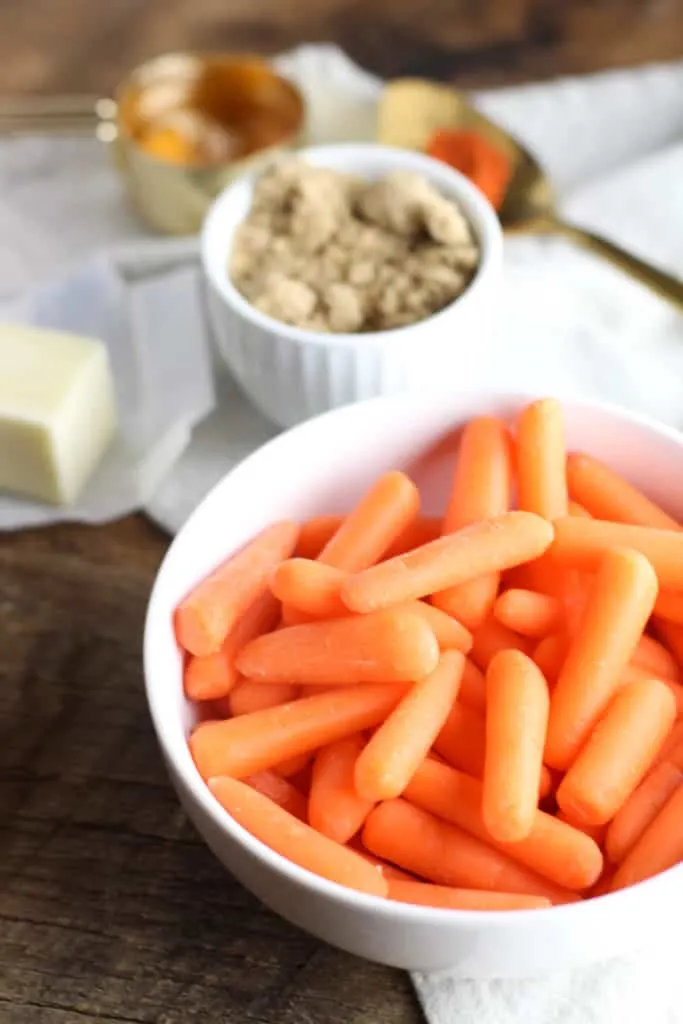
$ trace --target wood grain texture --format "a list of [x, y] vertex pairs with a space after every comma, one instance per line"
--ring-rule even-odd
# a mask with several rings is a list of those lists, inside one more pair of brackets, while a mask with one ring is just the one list
[[[68, 526], [0, 538], [0, 1017], [2, 1024], [387, 1024], [416, 1024], [421, 1019], [406, 976], [338, 953], [274, 917], [229, 878], [188, 826], [166, 781], [143, 700], [140, 654], [144, 603], [167, 540], [139, 516], [99, 529]], [[371, 0], [230, 0], [23, 0], [0, 0], [0, 94], [65, 91], [109, 92], [130, 67], [158, 52], [190, 48], [279, 50], [305, 40], [336, 40], [363, 64], [385, 75], [426, 74], [467, 84], [493, 84], [683, 56], [683, 0]]]
[[0, 93], [63, 90], [109, 92], [130, 67], [155, 54], [178, 49], [255, 49], [271, 53], [304, 41], [335, 40], [361, 63], [385, 75], [426, 74], [467, 85], [496, 84], [683, 57], [683, 0], [421, 0], [302, 0], [289, 4], [276, 0], [148, 0], [123, 0], [95, 3], [91, 0], [0, 0]]

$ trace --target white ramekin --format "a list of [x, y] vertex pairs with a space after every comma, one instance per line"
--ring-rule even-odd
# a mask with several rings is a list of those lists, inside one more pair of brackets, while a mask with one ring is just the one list
[[[399, 967], [421, 970], [453, 969], [464, 977], [527, 977], [608, 958], [653, 941], [675, 944], [683, 911], [683, 865], [639, 885], [583, 903], [536, 911], [494, 912], [449, 911], [390, 902], [351, 891], [299, 868], [253, 838], [220, 807], [196, 771], [186, 741], [196, 713], [183, 696], [182, 658], [174, 638], [172, 618], [176, 604], [199, 579], [271, 521], [288, 516], [301, 521], [315, 514], [347, 510], [382, 471], [404, 467], [420, 486], [425, 512], [443, 511], [453, 467], [451, 431], [476, 414], [512, 418], [529, 398], [485, 391], [464, 395], [381, 398], [336, 410], [276, 437], [233, 470], [211, 491], [175, 538], [159, 571], [150, 600], [144, 637], [144, 664], [147, 696], [156, 732], [173, 782], [183, 806], [211, 849], [237, 879], [279, 914], [323, 939], [352, 953]], [[569, 401], [564, 403], [568, 445], [600, 456], [678, 517], [683, 519], [683, 438], [677, 432], [612, 407]]]
[[439, 313], [413, 325], [384, 332], [357, 334], [330, 334], [294, 328], [259, 312], [241, 296], [228, 277], [228, 264], [235, 231], [249, 211], [255, 176], [242, 176], [217, 197], [206, 216], [201, 240], [201, 259], [207, 283], [209, 318], [217, 346], [234, 377], [263, 414], [281, 426], [289, 426], [334, 407], [378, 395], [441, 388], [457, 378], [458, 364], [489, 329], [502, 262], [502, 235], [498, 218], [483, 194], [458, 172], [422, 154], [375, 144], [337, 144], [303, 150], [300, 155], [311, 163], [373, 179], [400, 168], [422, 173], [446, 196], [458, 200], [473, 227], [481, 249], [480, 267], [465, 292]]

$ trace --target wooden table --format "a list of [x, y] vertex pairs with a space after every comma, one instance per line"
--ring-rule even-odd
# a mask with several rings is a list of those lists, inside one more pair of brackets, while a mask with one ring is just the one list
[[[335, 1024], [416, 1024], [421, 1018], [406, 975], [337, 953], [274, 917], [229, 878], [188, 826], [167, 783], [144, 705], [140, 656], [143, 615], [147, 594], [168, 539], [139, 516], [103, 528], [61, 527], [0, 538], [0, 1018], [3, 1024], [219, 1024]], [[490, 0], [467, 4], [441, 0], [418, 4], [404, 0], [308, 0], [289, 6], [270, 0], [122, 0], [112, 3], [0, 0], [0, 92], [110, 90], [127, 68], [155, 52], [186, 47], [252, 47], [272, 52], [305, 39], [335, 39], [361, 60], [382, 73], [430, 73], [468, 83], [489, 83], [683, 55], [683, 4], [680, 0], [553, 4], [543, 0]]]

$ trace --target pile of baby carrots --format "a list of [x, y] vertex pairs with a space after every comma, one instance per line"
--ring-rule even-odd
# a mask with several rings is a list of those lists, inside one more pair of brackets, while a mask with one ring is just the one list
[[561, 405], [549, 398], [527, 406], [512, 426], [490, 416], [473, 419], [459, 432], [449, 502], [442, 518], [420, 515], [420, 494], [408, 475], [397, 471], [383, 474], [348, 514], [274, 523], [197, 585], [175, 610], [175, 634], [185, 656], [185, 696], [197, 705], [199, 722], [188, 740], [196, 767], [223, 808], [255, 837], [300, 866], [354, 890], [413, 904], [481, 910], [530, 909], [571, 902], [631, 885], [683, 861], [683, 529], [667, 513], [614, 471], [586, 453], [566, 453]]

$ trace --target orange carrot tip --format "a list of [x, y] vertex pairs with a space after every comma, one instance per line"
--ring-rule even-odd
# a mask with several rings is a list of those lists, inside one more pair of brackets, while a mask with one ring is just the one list
[[541, 399], [526, 407], [518, 418], [516, 432], [516, 460], [518, 503], [520, 509], [535, 513], [551, 521], [568, 514], [568, 498], [565, 465], [564, 416], [560, 403], [553, 399]]
[[245, 783], [264, 795], [296, 817], [303, 821], [307, 820], [307, 801], [303, 794], [289, 781], [273, 771], [265, 771], [243, 779]]
[[217, 777], [208, 779], [208, 786], [220, 804], [238, 823], [255, 837], [276, 852], [299, 866], [338, 884], [369, 894], [382, 897], [388, 894], [388, 884], [375, 868], [356, 853], [322, 835], [257, 790], [232, 778]]
[[559, 600], [548, 595], [521, 589], [509, 589], [497, 599], [494, 608], [494, 615], [503, 625], [523, 635], [538, 639], [546, 636], [561, 625], [563, 610]]
[[316, 756], [313, 768], [309, 798], [308, 821], [317, 831], [340, 843], [347, 843], [359, 830], [373, 806], [373, 801], [365, 799], [359, 795], [354, 786], [354, 771], [356, 763], [365, 745], [364, 738], [356, 734], [326, 746]]
[[219, 650], [229, 632], [253, 602], [265, 591], [268, 579], [276, 565], [291, 554], [297, 542], [299, 528], [295, 523], [284, 521], [269, 526], [238, 552], [222, 564], [192, 590], [176, 609], [174, 622], [177, 641], [189, 653], [199, 656], [210, 655]]

